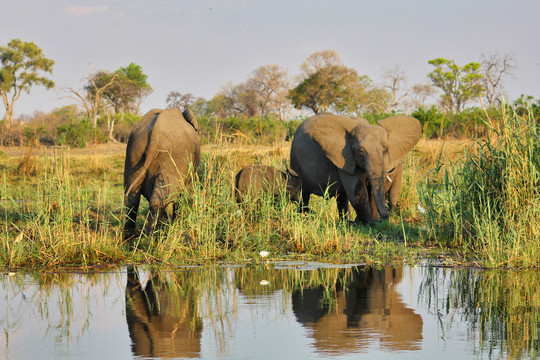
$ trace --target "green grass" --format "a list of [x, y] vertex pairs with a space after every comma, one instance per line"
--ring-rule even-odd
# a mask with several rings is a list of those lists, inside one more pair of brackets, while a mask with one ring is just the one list
[[[186, 195], [179, 198], [179, 211], [175, 221], [167, 223], [151, 238], [141, 235], [135, 242], [135, 249], [123, 242], [122, 235], [124, 216], [122, 212], [123, 186], [123, 154], [108, 156], [94, 154], [73, 156], [68, 152], [50, 155], [0, 159], [2, 182], [0, 188], [0, 262], [5, 268], [34, 267], [90, 266], [99, 264], [154, 263], [168, 264], [205, 263], [222, 260], [231, 261], [259, 261], [259, 251], [269, 251], [271, 259], [296, 258], [327, 261], [385, 263], [400, 260], [405, 256], [413, 259], [421, 256], [421, 233], [416, 226], [402, 219], [407, 210], [391, 218], [391, 222], [373, 227], [353, 225], [338, 220], [335, 200], [313, 197], [311, 214], [299, 214], [295, 205], [282, 198], [276, 204], [271, 196], [255, 194], [243, 204], [236, 204], [233, 188], [234, 177], [239, 169], [248, 164], [268, 164], [284, 170], [289, 151], [280, 144], [263, 152], [242, 152], [222, 142], [203, 154], [203, 160]], [[148, 212], [148, 203], [142, 199], [137, 225], [142, 230]]]
[[[249, 164], [272, 165], [283, 170], [288, 164], [289, 143], [280, 142], [270, 146], [235, 146], [224, 140], [205, 147], [203, 158], [190, 187], [178, 200], [178, 216], [149, 238], [142, 235], [136, 239], [134, 248], [123, 242], [123, 155], [73, 154], [66, 150], [44, 156], [29, 152], [23, 157], [0, 157], [0, 265], [4, 268], [26, 267], [91, 266], [99, 264], [128, 264], [141, 262], [166, 265], [207, 263], [215, 261], [260, 262], [259, 251], [268, 251], [270, 259], [296, 259], [340, 262], [385, 264], [400, 261], [414, 262], [431, 256], [453, 264], [468, 262], [483, 266], [517, 268], [540, 266], [539, 165], [540, 154], [537, 123], [511, 113], [505, 113], [498, 127], [489, 124], [488, 138], [476, 142], [430, 141], [422, 140], [405, 160], [403, 184], [398, 205], [399, 211], [391, 215], [390, 221], [371, 226], [352, 224], [338, 220], [335, 200], [313, 196], [309, 214], [299, 213], [295, 205], [282, 198], [276, 204], [270, 196], [254, 194], [243, 204], [237, 204], [234, 197], [233, 183], [237, 170]], [[148, 210], [148, 203], [143, 198], [136, 227], [143, 230]], [[425, 215], [419, 211], [418, 203], [426, 209]]]
[[511, 111], [503, 113], [502, 123], [497, 124], [485, 123], [489, 130], [487, 138], [475, 142], [458, 161], [448, 164], [440, 162], [433, 172], [420, 187], [422, 202], [427, 212], [427, 224], [431, 236], [441, 242], [475, 254], [476, 260], [489, 267], [507, 267], [516, 268], [540, 266], [540, 180], [540, 132], [533, 115], [526, 117], [519, 116]]

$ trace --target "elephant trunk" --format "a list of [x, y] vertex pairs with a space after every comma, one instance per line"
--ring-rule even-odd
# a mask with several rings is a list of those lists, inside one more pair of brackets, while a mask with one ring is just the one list
[[381, 168], [379, 168], [374, 171], [368, 171], [368, 175], [371, 185], [371, 196], [373, 196], [373, 199], [381, 220], [387, 220], [389, 216], [388, 209], [386, 204], [385, 177], [386, 172]]

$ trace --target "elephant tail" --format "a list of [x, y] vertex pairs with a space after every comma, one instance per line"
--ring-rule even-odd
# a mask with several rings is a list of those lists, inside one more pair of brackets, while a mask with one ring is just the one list
[[134, 179], [125, 193], [125, 198], [127, 198], [133, 189], [133, 188], [138, 187], [145, 177], [151, 162], [154, 160], [158, 153], [156, 146], [150, 143], [145, 152], [146, 156], [143, 165], [136, 171], [136, 175]]

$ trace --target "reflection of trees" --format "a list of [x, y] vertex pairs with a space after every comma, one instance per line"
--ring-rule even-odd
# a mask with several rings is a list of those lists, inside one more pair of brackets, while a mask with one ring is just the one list
[[520, 273], [505, 271], [494, 271], [467, 269], [446, 271], [446, 269], [429, 267], [424, 270], [422, 276], [423, 280], [418, 295], [419, 303], [423, 303], [440, 318], [447, 315], [450, 319], [447, 326], [450, 327], [454, 318], [466, 321], [470, 324], [467, 328], [468, 340], [473, 343], [478, 344], [481, 349], [485, 347], [492, 349], [498, 347], [501, 352], [507, 354], [509, 358], [537, 358], [540, 354], [540, 278], [538, 272]]
[[147, 357], [196, 357], [200, 355], [201, 347], [202, 321], [198, 315], [197, 306], [199, 294], [190, 277], [191, 273], [187, 271], [176, 273], [170, 279], [166, 278], [167, 273], [160, 273], [151, 277], [143, 288], [137, 269], [129, 267], [128, 272], [126, 290], [126, 318], [130, 336], [132, 340], [132, 350], [135, 355]]
[[419, 350], [422, 338], [422, 318], [404, 304], [396, 288], [402, 277], [402, 267], [396, 268], [386, 267], [380, 270], [369, 268], [358, 268], [353, 271], [353, 276], [350, 282], [338, 283], [336, 287], [330, 291], [321, 286], [294, 291], [292, 295], [293, 310], [298, 321], [313, 331], [311, 336], [315, 339], [315, 345], [319, 350], [335, 353], [358, 351], [371, 345], [375, 339], [383, 350]]

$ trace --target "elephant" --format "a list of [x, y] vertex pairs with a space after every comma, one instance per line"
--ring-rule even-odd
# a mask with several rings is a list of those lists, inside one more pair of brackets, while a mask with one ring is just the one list
[[418, 120], [409, 116], [393, 116], [377, 121], [378, 125], [372, 125], [367, 120], [328, 113], [320, 113], [305, 120], [296, 131], [291, 145], [290, 158], [291, 168], [299, 174], [301, 181], [301, 196], [302, 210], [307, 212], [311, 194], [322, 196], [326, 194], [336, 198], [338, 209], [342, 217], [348, 216], [349, 201], [357, 213], [356, 222], [373, 223], [380, 216], [383, 221], [389, 218], [389, 211], [386, 201], [390, 202], [390, 211], [395, 209], [401, 185], [403, 168], [402, 160], [421, 138], [421, 126]]
[[[328, 287], [322, 286], [309, 287], [293, 291], [291, 295], [292, 309], [296, 319], [302, 326], [308, 329], [316, 349], [328, 355], [340, 355], [358, 352], [374, 343], [383, 350], [400, 351], [420, 350], [422, 342], [423, 318], [412, 309], [405, 302], [398, 286], [403, 277], [403, 267], [394, 268], [387, 266], [380, 269], [359, 266], [353, 269], [353, 274], [350, 280], [340, 281], [329, 292]], [[328, 301], [329, 295], [333, 301]]]
[[130, 337], [132, 342], [132, 351], [135, 356], [145, 358], [200, 358], [203, 326], [202, 321], [198, 313], [197, 304], [199, 293], [191, 284], [196, 283], [189, 272], [170, 273], [171, 279], [164, 279], [162, 274], [151, 274], [143, 288], [137, 268], [130, 265], [127, 269], [127, 280], [125, 294], [126, 320]]
[[129, 239], [135, 235], [136, 219], [141, 194], [149, 201], [150, 215], [145, 231], [146, 236], [150, 236], [156, 224], [167, 215], [166, 209], [190, 182], [189, 172], [196, 170], [199, 164], [201, 155], [200, 146], [197, 134], [199, 126], [192, 111], [187, 108], [183, 113], [177, 108], [150, 110], [134, 128], [130, 134], [126, 150], [124, 177], [124, 187], [125, 191], [124, 204], [127, 213], [124, 231], [124, 238]]
[[297, 173], [291, 169], [282, 172], [271, 166], [246, 166], [237, 173], [235, 180], [236, 201], [241, 204], [248, 192], [256, 193], [267, 192], [274, 195], [277, 199], [283, 189], [285, 189], [291, 201], [299, 201], [300, 179]]

